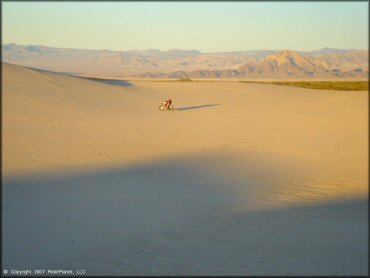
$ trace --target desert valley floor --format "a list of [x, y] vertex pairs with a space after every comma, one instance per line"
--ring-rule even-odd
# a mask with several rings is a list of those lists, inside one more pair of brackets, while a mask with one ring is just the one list
[[[3, 269], [85, 269], [88, 275], [368, 275], [368, 91], [349, 92], [316, 90], [273, 85], [232, 82], [160, 82], [128, 81], [126, 86], [114, 86], [71, 76], [35, 70], [3, 63], [2, 116], [2, 155]], [[175, 112], [160, 112], [157, 107], [168, 97], [174, 99]]]

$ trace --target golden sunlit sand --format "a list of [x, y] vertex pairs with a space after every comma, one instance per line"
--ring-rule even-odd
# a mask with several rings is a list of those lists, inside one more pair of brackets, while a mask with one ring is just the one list
[[[2, 139], [3, 209], [4, 264], [12, 268], [84, 267], [93, 275], [320, 275], [364, 275], [368, 273], [368, 227], [367, 223], [368, 189], [368, 91], [328, 91], [264, 84], [233, 82], [156, 82], [128, 81], [128, 86], [114, 86], [76, 77], [30, 69], [3, 63], [3, 108]], [[176, 111], [159, 112], [158, 107], [168, 97], [173, 98]]]

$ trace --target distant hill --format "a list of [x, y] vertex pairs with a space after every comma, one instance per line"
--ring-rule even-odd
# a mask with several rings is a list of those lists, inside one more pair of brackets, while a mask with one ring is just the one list
[[257, 50], [210, 53], [204, 53], [197, 50], [187, 50], [175, 49], [164, 51], [155, 49], [123, 51], [76, 49], [61, 48], [33, 45], [26, 46], [14, 44], [4, 44], [2, 48], [2, 56], [4, 62], [59, 72], [66, 72], [78, 75], [94, 75], [104, 77], [126, 77], [130, 76], [152, 78], [233, 78], [252, 77], [265, 78], [308, 77], [343, 77], [347, 76], [366, 77], [368, 72], [368, 51], [351, 49], [347, 50], [325, 48], [309, 52], [298, 52], [287, 50], [283, 51], [271, 50]]
[[349, 71], [353, 70], [360, 69], [368, 70], [368, 62], [369, 64], [368, 55], [368, 51], [363, 50], [361, 51], [356, 51], [348, 52], [340, 54], [332, 54], [320, 55], [316, 56], [316, 58], [326, 62], [332, 69], [338, 69], [342, 71]]
[[237, 68], [244, 64], [255, 60], [265, 56], [264, 51], [259, 52], [234, 54], [234, 53], [215, 54], [209, 53], [203, 53], [197, 50], [186, 50], [174, 49], [166, 51], [161, 51], [156, 49], [124, 51], [96, 50], [56, 48], [41, 46], [24, 46], [13, 44], [7, 44], [2, 46], [3, 60], [4, 62], [43, 69], [62, 72], [70, 72], [84, 74], [95, 74], [105, 76], [122, 76], [149, 71], [155, 71], [170, 72], [178, 70], [214, 69]]
[[338, 49], [326, 47], [321, 49], [312, 51], [300, 51], [299, 53], [303, 55], [308, 56], [314, 57], [322, 55], [339, 54], [344, 54], [352, 52], [359, 51], [355, 49]]
[[[357, 77], [366, 78], [368, 75], [368, 70], [366, 61], [368, 56], [367, 52], [359, 52], [340, 54], [323, 55], [322, 59], [312, 57], [304, 56], [294, 51], [284, 50], [274, 54], [270, 55], [261, 61], [257, 62], [248, 63], [236, 69], [212, 70], [197, 70], [189, 72], [179, 71], [166, 74], [149, 72], [141, 74], [135, 75], [135, 77], [150, 78], [328, 78]], [[351, 64], [351, 59], [354, 62]]]

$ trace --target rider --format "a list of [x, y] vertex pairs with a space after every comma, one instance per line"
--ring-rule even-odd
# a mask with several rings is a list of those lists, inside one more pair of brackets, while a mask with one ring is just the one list
[[168, 100], [164, 101], [164, 104], [166, 108], [167, 110], [172, 103], [172, 100], [169, 98]]

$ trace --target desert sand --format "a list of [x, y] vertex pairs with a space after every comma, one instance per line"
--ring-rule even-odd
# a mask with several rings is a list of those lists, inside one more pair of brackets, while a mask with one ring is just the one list
[[[354, 92], [324, 91], [273, 85], [232, 82], [160, 82], [128, 81], [120, 87], [71, 76], [35, 70], [3, 63], [2, 116], [3, 269], [85, 269], [88, 275], [368, 275], [368, 91]], [[157, 109], [163, 99], [173, 98], [176, 112], [161, 112]]]

